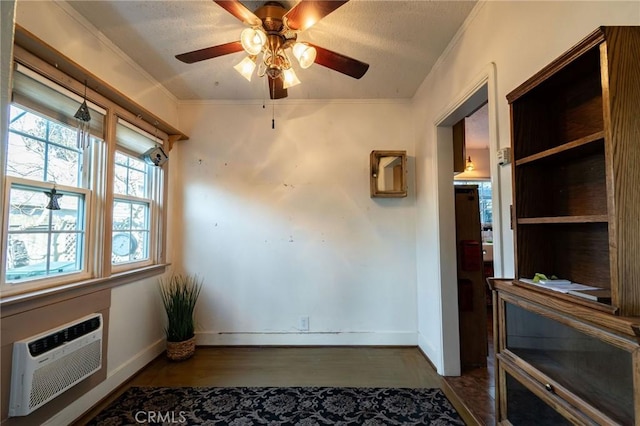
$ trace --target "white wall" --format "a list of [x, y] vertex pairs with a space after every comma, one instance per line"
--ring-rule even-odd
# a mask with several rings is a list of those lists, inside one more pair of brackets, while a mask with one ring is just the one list
[[[177, 123], [177, 105], [175, 99], [142, 71], [128, 58], [80, 17], [67, 4], [55, 2], [18, 0], [16, 10], [16, 22], [114, 87], [125, 93], [144, 107], [169, 123]], [[68, 424], [107, 395], [164, 350], [163, 313], [157, 287], [156, 277], [113, 288], [110, 313], [109, 348], [107, 356], [107, 380], [50, 420], [50, 424]], [[3, 43], [3, 59], [5, 52]]]
[[[455, 353], [456, 339], [451, 339], [452, 334], [457, 336], [457, 300], [453, 289], [441, 288], [441, 264], [455, 264], [455, 253], [450, 244], [442, 243], [453, 237], [443, 229], [438, 229], [439, 215], [454, 215], [452, 198], [438, 191], [438, 179], [445, 179], [448, 173], [440, 173], [451, 161], [437, 161], [441, 150], [447, 148], [437, 145], [435, 124], [452, 102], [466, 91], [491, 63], [495, 63], [496, 75], [498, 147], [510, 146], [509, 111], [505, 95], [600, 25], [640, 25], [640, 2], [497, 2], [489, 1], [478, 5], [459, 33], [458, 38], [424, 81], [415, 97], [414, 113], [417, 138], [416, 153], [417, 175], [417, 242], [419, 334], [420, 346], [434, 363], [441, 374], [455, 374], [455, 367], [447, 357]], [[497, 213], [502, 218], [503, 276], [513, 276], [513, 248], [512, 233], [509, 227], [509, 206], [511, 202], [511, 170], [508, 166], [500, 168], [495, 179], [499, 182], [502, 211]], [[430, 242], [440, 238], [445, 251], [434, 247]]]
[[[181, 211], [175, 222], [183, 237], [180, 266], [205, 277], [206, 286], [198, 306], [198, 344], [416, 344], [415, 227], [413, 135], [408, 118], [410, 110], [407, 102], [294, 102], [280, 101], [276, 108], [276, 129], [271, 129], [271, 106], [231, 103], [182, 103], [180, 107], [180, 128], [191, 136], [189, 142], [179, 145]], [[406, 150], [409, 157], [409, 197], [396, 199], [369, 198], [369, 154], [373, 149]], [[300, 316], [310, 316], [310, 331], [301, 333], [298, 329]]]

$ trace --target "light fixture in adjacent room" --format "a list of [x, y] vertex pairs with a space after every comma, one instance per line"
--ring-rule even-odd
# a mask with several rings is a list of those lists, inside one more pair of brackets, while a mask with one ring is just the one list
[[465, 171], [473, 171], [475, 168], [475, 166], [471, 159], [470, 155], [467, 159], [466, 164]]

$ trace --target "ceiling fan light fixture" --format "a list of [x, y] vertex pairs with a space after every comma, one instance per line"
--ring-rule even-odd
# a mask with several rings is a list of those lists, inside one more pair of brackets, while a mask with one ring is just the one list
[[283, 88], [286, 89], [292, 87], [301, 83], [297, 76], [292, 68], [288, 68], [288, 69], [283, 70], [282, 74], [283, 82]]
[[310, 67], [314, 62], [316, 58], [317, 53], [315, 48], [305, 43], [298, 42], [294, 44], [293, 49], [293, 54], [299, 62], [301, 68], [305, 69]]
[[267, 37], [264, 31], [258, 28], [247, 28], [242, 31], [241, 36], [241, 42], [242, 46], [246, 52], [250, 55], [258, 55], [261, 51], [267, 40]]
[[234, 66], [234, 69], [240, 73], [243, 77], [249, 81], [251, 81], [252, 76], [254, 71], [256, 67], [256, 61], [255, 56], [247, 56], [240, 62]]

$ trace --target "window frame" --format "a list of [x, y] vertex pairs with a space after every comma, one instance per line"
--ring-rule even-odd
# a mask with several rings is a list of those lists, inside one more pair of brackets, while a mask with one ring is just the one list
[[[92, 237], [92, 211], [92, 194], [89, 189], [62, 185], [56, 185], [57, 191], [82, 195], [84, 199], [83, 207], [84, 213], [84, 243], [82, 252], [83, 268], [79, 270], [61, 274], [49, 275], [34, 279], [9, 283], [6, 279], [9, 236], [15, 234], [9, 231], [10, 206], [11, 190], [14, 186], [45, 191], [51, 190], [52, 182], [41, 182], [13, 176], [5, 176], [4, 206], [6, 206], [2, 220], [3, 231], [1, 244], [2, 250], [2, 273], [3, 277], [2, 286], [3, 294], [14, 286], [18, 286], [22, 289], [29, 290], [52, 287], [90, 279], [92, 274], [93, 264], [90, 252]], [[47, 230], [48, 234], [53, 232]]]
[[[42, 44], [37, 52], [47, 58], [47, 62], [15, 43], [14, 48], [14, 63], [38, 75], [77, 97], [81, 97], [86, 92], [87, 102], [105, 110], [101, 143], [92, 143], [90, 158], [84, 157], [84, 164], [90, 165], [91, 188], [69, 188], [70, 192], [83, 192], [87, 211], [85, 238], [85, 263], [88, 273], [80, 275], [76, 273], [66, 274], [12, 284], [6, 282], [7, 253], [9, 209], [4, 209], [0, 222], [4, 228], [0, 240], [2, 267], [0, 271], [0, 302], [2, 306], [17, 300], [25, 300], [44, 294], [55, 294], [59, 292], [78, 291], [86, 286], [101, 285], [113, 286], [163, 273], [167, 265], [166, 253], [168, 185], [169, 171], [168, 163], [159, 170], [152, 189], [150, 209], [149, 256], [148, 261], [128, 263], [126, 267], [117, 267], [111, 264], [112, 214], [114, 197], [112, 180], [114, 175], [116, 142], [116, 123], [119, 116], [150, 134], [155, 134], [154, 142], [168, 153], [175, 141], [184, 140], [188, 137], [143, 108], [60, 53]], [[17, 179], [6, 175], [6, 164], [2, 164], [3, 189], [8, 188], [2, 196], [7, 207], [10, 193], [9, 181]], [[34, 181], [36, 187], [47, 186], [51, 189], [51, 183]], [[56, 120], [38, 109], [37, 113], [51, 120]], [[34, 111], [27, 105], [19, 104], [20, 108]], [[20, 28], [16, 26], [16, 33], [24, 38]], [[86, 86], [86, 80], [93, 83]], [[3, 135], [8, 136], [8, 129]], [[88, 167], [83, 167], [84, 174]]]
[[[158, 242], [158, 238], [156, 234], [158, 233], [157, 225], [159, 222], [159, 214], [157, 206], [161, 204], [158, 200], [157, 195], [162, 194], [155, 189], [159, 186], [158, 181], [162, 180], [165, 174], [162, 169], [156, 170], [152, 169], [153, 166], [146, 164], [147, 176], [148, 180], [145, 184], [145, 190], [147, 198], [124, 194], [116, 193], [114, 189], [112, 192], [111, 208], [113, 209], [117, 201], [142, 204], [148, 204], [148, 218], [149, 238], [147, 250], [148, 252], [148, 257], [144, 259], [117, 263], [113, 263], [110, 256], [111, 270], [116, 273], [154, 264], [159, 257], [157, 248]], [[135, 154], [121, 146], [117, 146], [115, 152], [131, 157], [135, 158]], [[111, 241], [113, 244], [113, 239], [116, 233], [113, 227], [113, 217], [111, 223]], [[114, 153], [114, 158], [113, 167], [114, 171], [113, 175], [115, 178], [115, 172], [116, 162]], [[109, 255], [112, 256], [113, 252], [112, 246]]]

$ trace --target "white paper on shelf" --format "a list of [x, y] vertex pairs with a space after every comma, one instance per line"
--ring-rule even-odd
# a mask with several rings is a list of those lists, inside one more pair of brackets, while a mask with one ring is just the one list
[[521, 278], [519, 280], [525, 283], [530, 284], [558, 292], [565, 293], [576, 290], [588, 290], [601, 289], [598, 287], [594, 287], [568, 281], [569, 280], [542, 280], [539, 282], [534, 282], [533, 279]]

